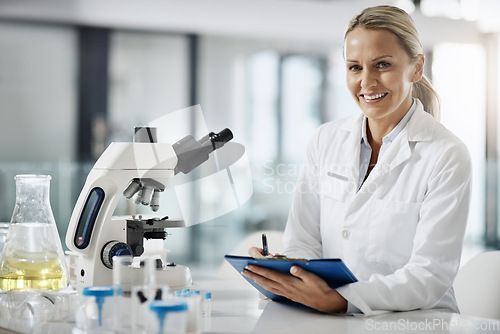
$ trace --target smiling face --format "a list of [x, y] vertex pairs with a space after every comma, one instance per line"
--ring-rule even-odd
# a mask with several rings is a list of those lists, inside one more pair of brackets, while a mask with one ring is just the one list
[[412, 83], [421, 80], [423, 73], [424, 57], [420, 56], [417, 60], [412, 61], [398, 40], [396, 35], [386, 30], [375, 30], [356, 27], [346, 36], [344, 49], [347, 69], [346, 79], [348, 88], [358, 105], [371, 123], [375, 122], [386, 125], [390, 130], [402, 119], [411, 106], [412, 102]]

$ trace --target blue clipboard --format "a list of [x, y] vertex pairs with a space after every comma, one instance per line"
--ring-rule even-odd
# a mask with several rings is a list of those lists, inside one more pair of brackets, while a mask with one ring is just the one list
[[[241, 274], [245, 267], [250, 264], [273, 269], [279, 271], [289, 273], [291, 266], [296, 265], [315, 274], [325, 280], [330, 287], [334, 289], [344, 285], [359, 281], [357, 279], [347, 267], [342, 260], [337, 258], [304, 260], [298, 259], [264, 258], [260, 259], [246, 256], [225, 255], [225, 259]], [[275, 294], [265, 289], [246, 276], [242, 275], [247, 281], [265, 296], [273, 300], [286, 300], [286, 298]]]

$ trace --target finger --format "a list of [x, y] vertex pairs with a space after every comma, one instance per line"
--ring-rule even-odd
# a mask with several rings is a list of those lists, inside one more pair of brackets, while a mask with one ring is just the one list
[[301, 280], [306, 283], [312, 283], [319, 284], [324, 281], [316, 275], [304, 269], [299, 266], [292, 266], [290, 269], [290, 274], [295, 277], [300, 279]]
[[243, 273], [248, 273], [252, 275], [257, 275], [256, 278], [263, 278], [270, 281], [277, 282], [281, 284], [285, 284], [289, 282], [293, 278], [290, 274], [281, 272], [271, 269], [254, 265], [248, 264]]
[[265, 276], [259, 274], [255, 272], [245, 269], [242, 273], [243, 275], [248, 277], [250, 278], [260, 285], [264, 287], [274, 287], [275, 285], [279, 285], [280, 283], [273, 280]]
[[259, 279], [262, 277], [262, 276], [258, 274], [247, 269], [245, 269], [242, 271], [242, 275], [243, 275], [250, 278], [254, 280]]
[[257, 265], [248, 264], [245, 269], [249, 270], [262, 276], [270, 278], [274, 277], [278, 277], [289, 276], [288, 273], [282, 273], [273, 269], [268, 268], [259, 266]]
[[315, 282], [319, 280], [320, 280], [318, 276], [300, 267], [295, 265], [290, 268], [290, 272], [293, 276], [298, 278], [305, 282]]
[[246, 276], [265, 289], [275, 294], [287, 297], [287, 296], [283, 288], [284, 287], [281, 283], [255, 273], [249, 270], [245, 269], [242, 273], [245, 277]]
[[255, 247], [251, 247], [248, 251], [249, 255], [253, 257], [259, 257], [264, 256], [263, 253], [263, 249], [261, 248]]
[[282, 272], [272, 269], [254, 265], [249, 264], [246, 269], [262, 277], [264, 277], [272, 281], [280, 283], [282, 285], [290, 285], [296, 282], [292, 282], [298, 279], [294, 277], [287, 272]]
[[296, 266], [295, 265], [290, 268], [290, 273], [294, 276], [301, 279], [302, 280], [307, 280], [309, 277], [307, 275], [308, 272], [301, 268], [302, 267]]

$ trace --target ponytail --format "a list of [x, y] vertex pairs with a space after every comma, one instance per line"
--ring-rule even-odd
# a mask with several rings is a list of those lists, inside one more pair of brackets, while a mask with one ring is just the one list
[[439, 121], [440, 117], [440, 102], [439, 97], [428, 78], [424, 74], [420, 81], [413, 83], [412, 96], [419, 99], [423, 105], [425, 111], [432, 115], [435, 119]]

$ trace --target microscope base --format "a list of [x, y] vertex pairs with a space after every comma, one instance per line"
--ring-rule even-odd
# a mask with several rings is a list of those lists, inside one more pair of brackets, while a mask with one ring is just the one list
[[188, 287], [192, 285], [192, 277], [189, 269], [187, 266], [179, 265], [168, 265], [160, 269], [156, 270], [156, 280], [158, 285], [164, 285], [169, 286], [171, 290], [181, 290]]

